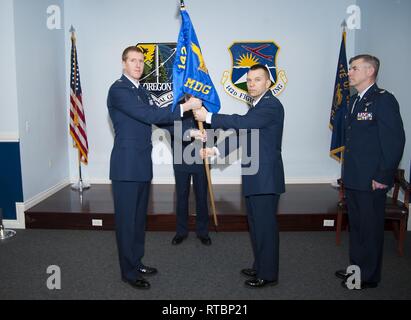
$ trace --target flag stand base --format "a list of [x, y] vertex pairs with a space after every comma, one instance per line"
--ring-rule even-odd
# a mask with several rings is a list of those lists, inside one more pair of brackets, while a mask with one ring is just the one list
[[16, 234], [16, 231], [7, 229], [4, 229], [4, 227], [1, 223], [0, 228], [0, 240], [5, 240], [12, 237]]
[[92, 186], [89, 185], [91, 184], [85, 183], [84, 182], [80, 180], [80, 181], [71, 185], [71, 189], [74, 190], [81, 192], [86, 189], [88, 189]]

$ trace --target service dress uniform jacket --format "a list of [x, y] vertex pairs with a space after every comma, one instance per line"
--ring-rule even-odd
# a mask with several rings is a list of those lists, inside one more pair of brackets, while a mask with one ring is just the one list
[[[360, 267], [362, 281], [377, 284], [381, 279], [386, 193], [392, 186], [395, 173], [402, 157], [405, 143], [405, 136], [398, 102], [392, 94], [379, 88], [374, 83], [367, 91], [360, 101], [357, 95], [352, 97], [345, 121], [345, 147], [342, 176], [343, 182], [346, 189], [346, 197], [350, 229], [350, 244], [349, 253], [351, 265], [356, 265]], [[372, 180], [388, 186], [387, 189], [372, 190]]]
[[151, 135], [152, 131], [152, 124], [162, 124], [171, 123], [175, 120], [180, 118], [180, 106], [176, 107], [175, 112], [171, 112], [171, 108], [160, 108], [155, 105], [149, 96], [148, 92], [140, 85], [138, 88], [124, 75], [110, 87], [107, 100], [108, 109], [115, 133], [114, 144], [111, 154], [110, 165], [110, 177], [112, 184], [115, 214], [116, 234], [120, 264], [122, 278], [134, 282], [139, 276], [137, 269], [144, 266], [141, 260], [144, 255], [145, 227], [150, 185], [152, 178], [152, 161], [151, 157], [152, 147]]
[[405, 135], [398, 102], [392, 94], [373, 85], [365, 94], [361, 100], [357, 102], [352, 113], [351, 112], [352, 107], [358, 95], [351, 97], [351, 104], [345, 120], [345, 147], [343, 167], [343, 179], [345, 187], [357, 190], [372, 191], [372, 180], [392, 187], [394, 176], [402, 157], [405, 143]]
[[[232, 129], [238, 130], [247, 129], [247, 144], [245, 148], [249, 151], [253, 150], [251, 144], [258, 143], [258, 154], [249, 154], [252, 163], [242, 163], [242, 187], [246, 202], [249, 227], [254, 255], [254, 262], [253, 267], [257, 272], [258, 278], [270, 281], [278, 281], [279, 253], [279, 236], [276, 216], [280, 194], [285, 192], [284, 173], [281, 150], [284, 118], [284, 109], [279, 100], [273, 95], [271, 91], [267, 91], [257, 104], [249, 109], [245, 115], [234, 115], [212, 114], [211, 128]], [[257, 142], [252, 136], [252, 129], [258, 129], [259, 134]], [[253, 174], [249, 171], [250, 167], [258, 164], [258, 171]], [[224, 154], [228, 151], [225, 147]]]

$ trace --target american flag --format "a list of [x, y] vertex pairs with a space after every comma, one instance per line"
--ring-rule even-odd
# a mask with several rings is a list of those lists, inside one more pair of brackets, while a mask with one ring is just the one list
[[82, 93], [80, 81], [80, 77], [77, 56], [74, 33], [73, 34], [72, 39], [71, 62], [71, 68], [70, 91], [70, 135], [72, 136], [74, 145], [79, 151], [80, 161], [87, 165], [88, 162], [88, 143], [86, 129], [86, 123], [84, 110], [82, 102]]

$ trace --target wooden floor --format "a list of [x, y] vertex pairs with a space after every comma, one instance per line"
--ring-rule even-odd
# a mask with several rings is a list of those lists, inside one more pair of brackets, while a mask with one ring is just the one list
[[[25, 212], [26, 228], [63, 229], [81, 229], [114, 230], [114, 212], [111, 185], [92, 185], [90, 189], [84, 191], [82, 199], [77, 191], [73, 191], [68, 186]], [[336, 206], [338, 195], [338, 191], [329, 184], [301, 184], [299, 185], [287, 185], [285, 194], [281, 196], [279, 205], [278, 216], [280, 231], [328, 231], [335, 230], [335, 226], [324, 226], [324, 220], [336, 220]], [[244, 201], [241, 192], [241, 185], [213, 185], [218, 223], [217, 231], [244, 231], [248, 230]], [[147, 230], [154, 231], [175, 231], [175, 196], [174, 185], [152, 185], [148, 211]], [[190, 217], [190, 229], [194, 230], [195, 199], [192, 191], [189, 198]], [[210, 208], [210, 230], [214, 230], [214, 227]]]

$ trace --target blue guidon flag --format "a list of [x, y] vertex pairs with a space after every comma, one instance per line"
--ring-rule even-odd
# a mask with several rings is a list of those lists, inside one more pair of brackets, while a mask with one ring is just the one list
[[196, 34], [188, 13], [185, 8], [183, 1], [180, 8], [182, 23], [178, 39], [176, 54], [173, 70], [173, 101], [172, 110], [174, 111], [176, 104], [183, 98], [184, 94], [190, 94], [202, 100], [204, 105], [209, 112], [216, 113], [220, 110], [220, 101], [217, 93], [206, 67], [204, 60]]
[[344, 143], [343, 130], [343, 125], [344, 119], [349, 107], [350, 92], [349, 87], [348, 69], [347, 65], [346, 48], [346, 33], [344, 29], [343, 33], [339, 56], [334, 90], [333, 101], [331, 111], [329, 126], [332, 131], [332, 135], [330, 149], [330, 156], [340, 162], [343, 160]]

